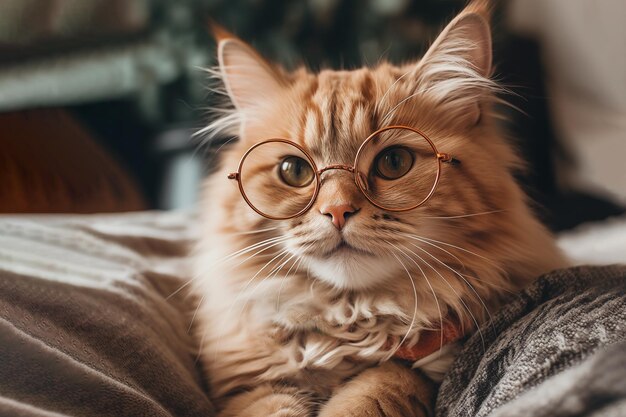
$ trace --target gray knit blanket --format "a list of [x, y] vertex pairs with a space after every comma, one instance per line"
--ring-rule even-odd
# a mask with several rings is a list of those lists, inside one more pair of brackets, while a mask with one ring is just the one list
[[544, 276], [497, 313], [489, 323], [467, 341], [441, 386], [437, 403], [437, 415], [442, 417], [471, 416], [509, 417], [626, 416], [626, 266], [580, 267], [556, 271]]

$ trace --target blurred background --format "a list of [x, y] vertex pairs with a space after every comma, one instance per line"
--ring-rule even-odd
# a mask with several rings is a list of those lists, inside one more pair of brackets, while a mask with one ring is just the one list
[[[251, 44], [267, 57], [291, 69], [303, 63], [313, 68], [351, 68], [375, 63], [384, 58], [396, 63], [418, 58], [441, 29], [466, 3], [462, 0], [5, 0], [0, 3], [0, 212], [56, 212], [83, 213], [186, 208], [194, 205], [200, 180], [211, 168], [213, 151], [228, 138], [220, 138], [213, 147], [201, 147], [190, 136], [208, 122], [210, 108], [216, 98], [207, 90], [208, 76], [200, 69], [214, 64], [215, 45], [206, 31], [209, 16]], [[515, 93], [504, 97], [520, 110], [502, 109], [508, 117], [506, 128], [529, 163], [528, 172], [519, 176], [543, 220], [555, 230], [564, 230], [591, 220], [599, 220], [625, 212], [626, 201], [626, 65], [626, 3], [622, 0], [497, 0], [494, 30], [496, 77]]]

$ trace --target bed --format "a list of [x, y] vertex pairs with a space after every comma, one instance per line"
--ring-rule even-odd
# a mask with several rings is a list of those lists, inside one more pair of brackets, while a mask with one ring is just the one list
[[[0, 416], [213, 416], [214, 412], [199, 365], [191, 329], [195, 302], [184, 285], [190, 275], [187, 251], [197, 237], [193, 211], [174, 211], [103, 215], [25, 215], [0, 217]], [[548, 274], [495, 316], [490, 328], [485, 328], [486, 341], [470, 338], [441, 388], [436, 411], [440, 416], [587, 415], [626, 415], [626, 399], [626, 269], [620, 265], [607, 266], [583, 266]], [[614, 218], [598, 224], [588, 224], [560, 236], [560, 244], [578, 266], [626, 263], [626, 218]]]

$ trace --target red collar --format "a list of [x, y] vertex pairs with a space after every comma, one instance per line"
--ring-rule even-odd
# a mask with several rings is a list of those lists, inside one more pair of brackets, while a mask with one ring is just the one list
[[465, 335], [461, 325], [458, 323], [446, 321], [442, 329], [424, 330], [421, 332], [418, 341], [415, 345], [410, 346], [405, 342], [394, 352], [394, 357], [400, 359], [415, 362], [437, 351], [442, 347], [459, 340]]

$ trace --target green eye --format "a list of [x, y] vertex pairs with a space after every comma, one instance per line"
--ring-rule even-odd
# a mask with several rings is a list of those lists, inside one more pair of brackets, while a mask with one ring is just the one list
[[390, 180], [394, 180], [400, 178], [408, 173], [412, 166], [414, 161], [414, 157], [410, 151], [401, 147], [392, 147], [384, 150], [378, 154], [375, 160], [375, 172], [379, 177]]
[[304, 159], [294, 156], [289, 156], [282, 161], [279, 167], [279, 175], [283, 182], [294, 187], [304, 187], [310, 184], [316, 176], [310, 164]]

